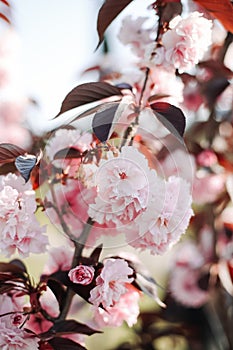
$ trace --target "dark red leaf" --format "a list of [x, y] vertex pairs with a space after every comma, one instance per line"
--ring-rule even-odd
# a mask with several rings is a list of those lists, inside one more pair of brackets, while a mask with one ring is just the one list
[[193, 0], [203, 7], [222, 23], [222, 24], [229, 32], [233, 33], [233, 5], [230, 0]]
[[206, 98], [209, 106], [211, 107], [215, 103], [217, 98], [230, 84], [229, 80], [226, 78], [222, 76], [223, 77], [217, 77], [219, 76], [211, 78], [209, 81], [208, 81], [202, 84], [201, 86], [201, 90], [204, 95]]
[[[0, 283], [4, 284], [7, 281], [13, 282], [17, 282], [24, 283], [25, 281], [25, 279], [23, 275], [22, 274], [18, 274], [2, 273], [0, 271]], [[14, 284], [15, 287], [18, 284]]]
[[56, 322], [46, 333], [56, 334], [56, 336], [61, 336], [67, 334], [72, 334], [77, 333], [82, 334], [89, 335], [89, 336], [96, 333], [102, 333], [99, 331], [95, 330], [84, 324], [78, 322], [74, 320], [64, 320], [62, 321]]
[[19, 147], [15, 145], [8, 143], [1, 143], [0, 146], [0, 164], [2, 164], [14, 162], [17, 157], [26, 153], [26, 151]]
[[133, 88], [130, 84], [126, 83], [120, 83], [115, 86], [122, 90], [126, 89], [132, 91]]
[[8, 17], [2, 13], [0, 13], [0, 18], [2, 19], [9, 24], [11, 23]]
[[25, 268], [22, 268], [22, 266], [18, 266], [20, 265], [13, 263], [15, 262], [7, 263], [1, 262], [0, 265], [0, 272], [17, 274], [20, 273], [18, 274], [23, 274], [25, 272]]
[[96, 113], [92, 121], [92, 125], [93, 131], [96, 136], [101, 142], [105, 142], [111, 136], [110, 133], [111, 128], [114, 120], [115, 114], [119, 106], [119, 103], [115, 103], [117, 104], [111, 106]]
[[52, 347], [55, 350], [86, 350], [86, 348], [75, 342], [69, 339], [63, 338], [56, 338], [56, 337], [48, 341], [48, 342]]
[[64, 305], [66, 292], [64, 287], [59, 281], [52, 279], [48, 279], [47, 284], [47, 285], [51, 290], [55, 296], [58, 302], [60, 311], [62, 311]]
[[113, 96], [122, 96], [121, 89], [118, 88], [108, 83], [104, 82], [92, 82], [88, 83], [85, 83], [78, 86], [71, 90], [65, 98], [62, 104], [61, 109], [59, 113], [55, 118], [62, 113], [79, 106], [96, 101]]
[[93, 264], [97, 264], [99, 260], [100, 255], [102, 251], [103, 246], [101, 243], [99, 246], [94, 249], [90, 256], [90, 258], [93, 262]]
[[169, 23], [173, 18], [182, 13], [182, 6], [181, 2], [177, 1], [169, 1], [168, 3], [167, 1], [161, 13], [161, 19], [162, 23]]
[[3, 294], [11, 292], [15, 287], [15, 284], [11, 283], [4, 283], [4, 285], [0, 286], [0, 294]]
[[54, 159], [62, 159], [67, 158], [65, 159], [81, 158], [82, 156], [82, 152], [81, 152], [77, 149], [73, 147], [69, 147], [58, 151], [54, 156]]
[[27, 273], [27, 270], [25, 265], [22, 261], [18, 259], [15, 259], [11, 261], [10, 260], [10, 264], [16, 265], [20, 270], [21, 268], [21, 271]]
[[150, 105], [156, 117], [179, 141], [183, 143], [183, 139], [182, 138], [185, 130], [186, 120], [185, 122], [185, 117], [182, 111], [177, 107], [165, 102], [158, 102]]
[[8, 1], [4, 0], [0, 0], [0, 1], [6, 5], [6, 6], [10, 7], [10, 5]]
[[48, 342], [44, 342], [40, 341], [39, 344], [39, 350], [54, 350], [54, 349]]
[[114, 19], [118, 16], [120, 12], [132, 2], [132, 0], [105, 0], [104, 4], [102, 6], [99, 11], [97, 22], [97, 29], [99, 37], [99, 42], [98, 46], [101, 44], [104, 38], [104, 34], [109, 25], [111, 24]]

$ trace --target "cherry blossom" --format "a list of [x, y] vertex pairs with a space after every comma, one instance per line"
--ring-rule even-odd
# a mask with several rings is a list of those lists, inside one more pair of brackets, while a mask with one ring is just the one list
[[20, 177], [18, 177], [14, 174], [9, 173], [7, 176], [2, 176], [0, 179], [0, 221], [1, 241], [0, 246], [5, 255], [9, 256], [17, 250], [20, 255], [27, 256], [31, 253], [40, 253], [44, 251], [48, 241], [46, 236], [42, 235], [45, 231], [45, 226], [40, 226], [34, 214], [36, 209], [35, 193], [31, 188], [30, 184], [24, 184], [24, 180]]
[[108, 307], [104, 310], [98, 307], [93, 307], [94, 315], [94, 321], [98, 327], [102, 328], [108, 326], [113, 327], [117, 327], [121, 326], [124, 321], [131, 327], [136, 324], [138, 316], [140, 311], [139, 308], [139, 304], [140, 294], [138, 290], [130, 285], [127, 288], [127, 292], [121, 296], [118, 302], [112, 307]]
[[147, 206], [151, 184], [156, 176], [155, 172], [151, 171], [148, 165], [147, 159], [136, 148], [129, 146], [124, 146], [117, 157], [112, 156], [112, 157], [106, 160], [102, 159], [99, 165], [99, 169], [96, 174], [95, 179], [95, 183], [98, 192], [94, 203], [89, 206], [88, 214], [99, 224], [110, 223], [114, 223], [119, 228], [132, 222]]
[[[190, 14], [185, 18], [181, 18], [180, 16], [175, 17], [170, 23], [170, 30], [166, 31], [162, 37], [162, 44], [165, 50], [164, 55], [165, 60], [163, 61], [168, 67], [172, 65], [181, 73], [197, 64], [207, 50], [211, 43], [211, 34], [212, 22], [203, 17], [202, 14], [196, 11]], [[156, 64], [157, 55], [156, 54], [154, 63]], [[156, 48], [154, 52], [156, 53]]]
[[94, 277], [95, 270], [94, 267], [90, 266], [83, 265], [79, 265], [69, 271], [68, 275], [71, 281], [74, 283], [85, 285], [87, 285], [91, 283]]
[[91, 290], [89, 300], [93, 305], [97, 306], [101, 305], [105, 308], [113, 306], [117, 302], [118, 302], [121, 296], [127, 292], [127, 285], [133, 281], [133, 278], [128, 277], [133, 274], [133, 269], [129, 267], [128, 263], [121, 259], [106, 259], [104, 266], [100, 274], [96, 280], [96, 287]]
[[147, 208], [140, 217], [141, 218], [135, 220], [135, 225], [139, 225], [139, 234], [135, 234], [136, 231], [132, 229], [127, 234], [127, 242], [131, 245], [142, 250], [148, 249], [153, 254], [162, 254], [169, 250], [171, 246], [178, 242], [182, 234], [184, 234], [188, 226], [190, 219], [193, 214], [191, 207], [192, 199], [190, 192], [190, 187], [188, 183], [181, 178], [172, 176], [168, 178], [168, 181], [157, 179], [154, 191], [152, 191], [151, 199]]
[[0, 319], [0, 346], [2, 350], [16, 350], [20, 349], [25, 350], [35, 350], [39, 349], [39, 339], [32, 334], [22, 329], [15, 326], [8, 320], [4, 320]]
[[[13, 313], [18, 312], [23, 310], [23, 307], [25, 303], [24, 297], [17, 295], [17, 293], [12, 293], [12, 295], [10, 296], [3, 294], [0, 295], [0, 315], [2, 315], [8, 313]], [[7, 316], [3, 317], [0, 318], [1, 319], [6, 319], [4, 318], [9, 316]]]
[[65, 271], [70, 269], [72, 263], [72, 259], [73, 249], [67, 244], [70, 242], [66, 242], [68, 243], [58, 247], [53, 247], [49, 249], [48, 254], [48, 259], [45, 265], [43, 270], [44, 274], [51, 274], [59, 270]]

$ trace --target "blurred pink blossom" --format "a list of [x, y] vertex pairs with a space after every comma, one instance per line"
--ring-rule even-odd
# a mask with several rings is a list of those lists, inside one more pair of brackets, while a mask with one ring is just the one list
[[196, 176], [193, 183], [193, 199], [194, 203], [202, 205], [203, 204], [207, 203], [211, 203], [217, 200], [219, 196], [223, 193], [225, 186], [225, 178], [224, 174], [206, 174], [206, 175], [199, 177]]
[[[86, 222], [88, 218], [88, 205], [93, 202], [96, 195], [96, 191], [95, 187], [87, 188], [84, 186], [82, 182], [76, 179], [68, 179], [64, 185], [59, 183], [54, 186], [55, 195], [57, 204], [59, 209], [63, 214], [63, 218], [70, 227], [74, 229], [73, 233], [75, 237], [79, 237], [82, 231], [83, 226]], [[46, 213], [52, 223], [60, 224], [60, 220], [53, 208], [47, 207]], [[49, 191], [46, 197], [48, 202], [53, 202], [52, 194]]]
[[42, 234], [45, 232], [45, 226], [40, 226], [35, 216], [36, 204], [35, 197], [35, 193], [32, 189], [30, 184], [24, 184], [24, 179], [13, 174], [9, 173], [9, 174], [0, 178], [0, 225], [1, 237], [0, 246], [2, 251], [5, 255], [9, 256], [17, 250], [20, 255], [25, 257], [29, 255], [29, 253], [39, 253], [44, 252], [48, 241], [47, 237]]
[[180, 303], [186, 306], [191, 307], [199, 307], [208, 301], [209, 295], [208, 291], [200, 288], [198, 283], [201, 277], [202, 277], [201, 272], [202, 273], [201, 269], [205, 262], [205, 259], [202, 255], [199, 249], [194, 242], [186, 242], [181, 244], [175, 253], [174, 259], [171, 268], [170, 280], [169, 284], [171, 292], [174, 298]]
[[105, 308], [113, 306], [118, 302], [121, 296], [127, 292], [127, 285], [133, 281], [133, 278], [128, 277], [133, 274], [133, 269], [131, 269], [126, 261], [121, 259], [106, 259], [102, 270], [100, 274], [96, 280], [96, 287], [91, 290], [90, 295], [89, 302], [96, 306], [102, 305]]
[[119, 32], [118, 37], [122, 44], [126, 45], [130, 45], [131, 49], [132, 49], [133, 53], [139, 57], [143, 57], [145, 52], [145, 49], [146, 45], [152, 42], [152, 36], [153, 32], [150, 28], [146, 28], [148, 29], [143, 28], [148, 19], [148, 17], [142, 17], [134, 18], [130, 15], [125, 17], [122, 21], [122, 25]]
[[71, 281], [74, 283], [85, 285], [87, 285], [91, 283], [94, 277], [95, 270], [94, 267], [85, 265], [79, 265], [69, 271], [68, 275]]
[[217, 163], [218, 159], [216, 155], [212, 150], [207, 149], [203, 151], [197, 155], [197, 162], [200, 166], [207, 167], [211, 167], [213, 165]]

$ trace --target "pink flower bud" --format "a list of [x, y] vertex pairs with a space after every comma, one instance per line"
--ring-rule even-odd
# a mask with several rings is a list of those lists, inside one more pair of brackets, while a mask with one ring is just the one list
[[217, 163], [218, 160], [216, 154], [211, 150], [205, 150], [198, 154], [197, 159], [197, 163], [202, 166], [209, 167]]
[[70, 270], [68, 275], [70, 279], [73, 283], [79, 283], [77, 284], [87, 285], [91, 283], [94, 277], [95, 269], [91, 266], [84, 265], [80, 265]]

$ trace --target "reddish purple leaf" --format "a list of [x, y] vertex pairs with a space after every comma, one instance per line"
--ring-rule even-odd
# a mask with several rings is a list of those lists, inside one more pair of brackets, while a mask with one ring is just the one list
[[75, 342], [69, 339], [63, 338], [57, 338], [56, 337], [48, 341], [48, 342], [52, 347], [55, 350], [86, 350], [86, 348]]
[[99, 11], [97, 22], [97, 29], [99, 37], [99, 43], [97, 47], [101, 44], [104, 38], [104, 34], [109, 25], [111, 24], [114, 19], [118, 16], [120, 12], [132, 2], [132, 0], [105, 0], [104, 4], [102, 6]]
[[13, 261], [14, 262], [9, 263], [7, 263], [1, 262], [0, 265], [0, 272], [9, 273], [17, 274], [17, 273], [21, 274], [25, 272], [25, 267], [21, 266], [20, 266]]
[[230, 85], [230, 81], [226, 78], [224, 76], [220, 77], [217, 76], [212, 78], [206, 82], [202, 84], [201, 89], [202, 93], [206, 98], [209, 106], [212, 107], [219, 95]]
[[21, 271], [27, 273], [27, 270], [25, 265], [21, 260], [17, 259], [12, 259], [14, 260], [10, 261], [10, 264], [12, 264], [19, 268], [19, 272], [20, 270], [21, 268]]
[[104, 82], [91, 82], [89, 83], [85, 83], [78, 86], [73, 89], [68, 93], [63, 102], [60, 111], [56, 117], [65, 112], [76, 107], [96, 101], [113, 96], [122, 96], [121, 89], [118, 88], [108, 83]]
[[90, 258], [93, 262], [93, 265], [98, 263], [100, 255], [102, 251], [103, 246], [101, 243], [100, 245], [96, 247], [93, 251], [90, 256]]
[[10, 5], [8, 1], [4, 0], [0, 0], [0, 1], [6, 5], [6, 6], [10, 7]]
[[91, 335], [97, 333], [101, 333], [100, 331], [96, 330], [95, 330], [84, 324], [80, 323], [75, 320], [62, 320], [64, 321], [57, 322], [50, 328], [48, 332], [52, 332], [60, 335], [78, 333], [87, 335]]
[[96, 330], [95, 330], [84, 324], [78, 322], [74, 320], [62, 320], [64, 321], [59, 321], [54, 324], [49, 330], [43, 333], [39, 334], [39, 337], [44, 340], [46, 340], [50, 339], [55, 336], [57, 337], [61, 337], [68, 334], [79, 334], [92, 335], [96, 333], [101, 333], [100, 331]]
[[12, 291], [15, 287], [15, 284], [11, 283], [4, 283], [4, 284], [0, 286], [0, 294], [4, 294], [12, 292]]
[[69, 147], [58, 151], [54, 156], [54, 159], [62, 159], [67, 158], [65, 159], [81, 158], [82, 156], [82, 152], [81, 152], [77, 149], [73, 147]]
[[0, 13], [0, 18], [2, 19], [9, 24], [11, 23], [8, 17], [2, 13]]
[[17, 157], [26, 153], [26, 151], [19, 147], [15, 145], [8, 143], [1, 143], [0, 146], [0, 164], [2, 164], [14, 162]]
[[160, 122], [178, 139], [183, 143], [183, 139], [182, 138], [185, 130], [186, 120], [185, 122], [185, 117], [182, 111], [177, 107], [165, 102], [158, 102], [150, 105], [155, 115]]
[[64, 306], [65, 299], [66, 293], [64, 286], [58, 281], [53, 279], [48, 279], [47, 281], [47, 285], [51, 290], [55, 296], [58, 302], [60, 311], [62, 311]]
[[98, 139], [102, 142], [105, 142], [111, 136], [110, 133], [111, 128], [114, 120], [115, 114], [119, 106], [119, 103], [115, 103], [117, 104], [111, 106], [96, 113], [92, 121], [92, 126], [94, 133]]
[[233, 5], [230, 0], [193, 0], [203, 7], [222, 23], [222, 24], [229, 32], [233, 33]]
[[176, 16], [181, 14], [182, 12], [182, 5], [180, 1], [181, 0], [173, 0], [169, 1], [165, 0], [157, 0], [153, 5], [157, 11], [157, 13], [160, 18], [160, 22], [163, 23], [168, 23]]

